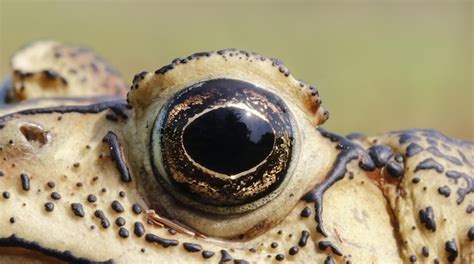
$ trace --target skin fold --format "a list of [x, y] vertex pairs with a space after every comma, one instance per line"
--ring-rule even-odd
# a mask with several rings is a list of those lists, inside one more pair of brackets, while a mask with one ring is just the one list
[[[126, 98], [122, 97], [126, 81], [90, 51], [73, 55], [79, 48], [50, 42], [37, 42], [20, 50], [12, 59], [12, 75], [2, 86], [6, 99], [0, 111], [0, 262], [51, 263], [60, 262], [175, 263], [276, 263], [280, 262], [313, 263], [469, 263], [474, 257], [473, 241], [474, 143], [453, 139], [433, 130], [412, 130], [393, 132], [374, 137], [355, 134], [344, 137], [324, 130], [321, 126], [329, 117], [315, 88], [297, 80], [280, 61], [263, 57], [258, 54], [235, 50], [198, 53], [178, 59], [154, 72], [141, 72], [134, 77]], [[216, 79], [245, 81], [278, 96], [285, 104], [291, 114], [294, 137], [293, 153], [284, 181], [267, 200], [265, 195], [249, 206], [226, 206], [199, 208], [191, 193], [175, 194], [156, 173], [163, 164], [151, 154], [162, 149], [152, 139], [158, 116], [177, 93], [201, 82]], [[44, 75], [46, 70], [54, 70], [59, 77], [45, 82], [43, 77], [17, 77], [28, 71], [30, 76]], [[51, 90], [52, 83], [69, 84], [55, 92]], [[75, 75], [85, 76], [89, 81], [81, 83]], [[100, 67], [97, 74], [91, 64], [90, 59]], [[46, 55], [40, 64], [37, 58], [41, 53]], [[54, 54], [58, 49], [64, 50], [59, 57]], [[99, 79], [115, 84], [102, 85]]]

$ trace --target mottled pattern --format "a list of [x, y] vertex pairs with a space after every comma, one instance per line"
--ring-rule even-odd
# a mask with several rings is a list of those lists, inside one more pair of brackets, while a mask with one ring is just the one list
[[[16, 111], [4, 109], [0, 120], [0, 261], [21, 260], [28, 256], [46, 262], [56, 259], [75, 262], [164, 263], [192, 263], [206, 261], [217, 263], [311, 262], [318, 263], [377, 263], [469, 261], [472, 254], [473, 227], [469, 217], [473, 210], [473, 143], [455, 140], [430, 130], [403, 131], [372, 138], [354, 134], [348, 138], [314, 127], [324, 122], [328, 116], [315, 89], [295, 79], [280, 61], [237, 50], [224, 50], [216, 52], [207, 52], [177, 59], [153, 73], [144, 72], [136, 75], [127, 101], [117, 101], [78, 106], [68, 105]], [[280, 96], [294, 117], [296, 155], [288, 169], [288, 183], [279, 194], [257, 209], [241, 214], [222, 214], [204, 213], [184, 201], [176, 201], [156, 179], [151, 165], [150, 150], [155, 147], [150, 140], [153, 123], [160, 109], [179, 91], [194, 84], [212, 78], [230, 78], [254, 83]], [[39, 101], [30, 103], [27, 108], [44, 105]]]
[[38, 41], [27, 45], [15, 53], [10, 62], [11, 72], [9, 77], [4, 81], [0, 87], [0, 105], [4, 103], [13, 103], [37, 98], [100, 96], [124, 96], [126, 92], [127, 84], [123, 79], [121, 74], [96, 54], [90, 50], [82, 47], [63, 44], [52, 41]]
[[381, 168], [378, 183], [388, 200], [393, 214], [398, 225], [399, 240], [402, 245], [400, 249], [405, 258], [412, 262], [417, 259], [423, 262], [450, 262], [459, 261], [465, 263], [471, 262], [474, 253], [472, 243], [468, 234], [474, 225], [473, 219], [469, 215], [474, 202], [472, 194], [474, 190], [474, 143], [450, 138], [439, 132], [433, 130], [415, 129], [390, 133], [382, 136], [358, 139], [363, 145], [379, 144], [389, 147], [395, 153], [405, 157], [404, 161], [405, 171], [403, 178], [394, 179], [387, 173], [388, 169]]

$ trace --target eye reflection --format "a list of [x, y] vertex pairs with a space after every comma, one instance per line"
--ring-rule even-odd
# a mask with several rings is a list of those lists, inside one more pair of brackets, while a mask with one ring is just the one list
[[211, 170], [228, 175], [239, 173], [250, 169], [262, 162], [270, 153], [273, 147], [274, 139], [274, 133], [268, 122], [260, 118], [248, 111], [234, 107], [226, 107], [213, 110], [202, 115], [190, 123], [185, 129], [183, 137], [183, 142], [187, 153], [197, 162], [201, 165]]
[[161, 110], [155, 121], [151, 136], [151, 151], [152, 167], [158, 181], [177, 199], [198, 209], [215, 213], [241, 212], [254, 209], [268, 202], [279, 194], [290, 178], [287, 173], [292, 158], [293, 140], [292, 118], [284, 102], [276, 95], [251, 83], [239, 80], [225, 79], [214, 79], [195, 84], [175, 94]]

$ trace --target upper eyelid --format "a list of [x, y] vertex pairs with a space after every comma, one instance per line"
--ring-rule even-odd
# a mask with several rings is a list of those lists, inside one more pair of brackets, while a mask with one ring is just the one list
[[298, 80], [291, 75], [281, 61], [274, 59], [267, 59], [259, 54], [231, 49], [214, 52], [204, 52], [194, 54], [185, 58], [184, 62], [180, 59], [175, 59], [171, 64], [164, 66], [153, 73], [142, 72], [134, 77], [131, 90], [127, 96], [128, 100], [132, 105], [146, 108], [153, 102], [153, 98], [169, 98], [181, 87], [187, 87], [205, 80], [219, 78], [236, 78], [249, 81], [264, 87], [271, 87], [274, 91], [281, 93], [280, 97], [291, 98], [296, 102], [296, 106], [302, 109], [306, 116], [313, 124], [318, 125], [324, 122], [328, 116], [327, 110], [321, 106], [321, 100], [317, 89]]

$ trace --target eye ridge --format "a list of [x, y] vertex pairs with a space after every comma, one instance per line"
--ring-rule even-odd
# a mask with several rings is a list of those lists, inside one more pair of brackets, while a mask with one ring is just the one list
[[[277, 96], [270, 92], [251, 83], [239, 80], [227, 79], [215, 79], [198, 83], [187, 88], [172, 97], [160, 111], [155, 121], [152, 131], [151, 140], [152, 166], [156, 177], [175, 198], [198, 204], [199, 209], [214, 212], [215, 207], [243, 207], [236, 211], [255, 209], [269, 201], [272, 196], [276, 196], [280, 191], [282, 183], [287, 183], [291, 175], [286, 175], [291, 161], [293, 143], [293, 136], [292, 117], [283, 101]], [[263, 130], [255, 133], [257, 137], [267, 134], [265, 147], [254, 159], [242, 166], [229, 169], [226, 165], [235, 165], [237, 161], [219, 166], [206, 166], [211, 164], [199, 157], [200, 151], [189, 151], [192, 146], [188, 145], [190, 139], [187, 134], [186, 130], [192, 131], [194, 125], [199, 126], [199, 119], [213, 119], [212, 115], [229, 113], [235, 111], [241, 114], [248, 110], [257, 114], [255, 118], [256, 126]], [[267, 133], [273, 133], [272, 139]]]

